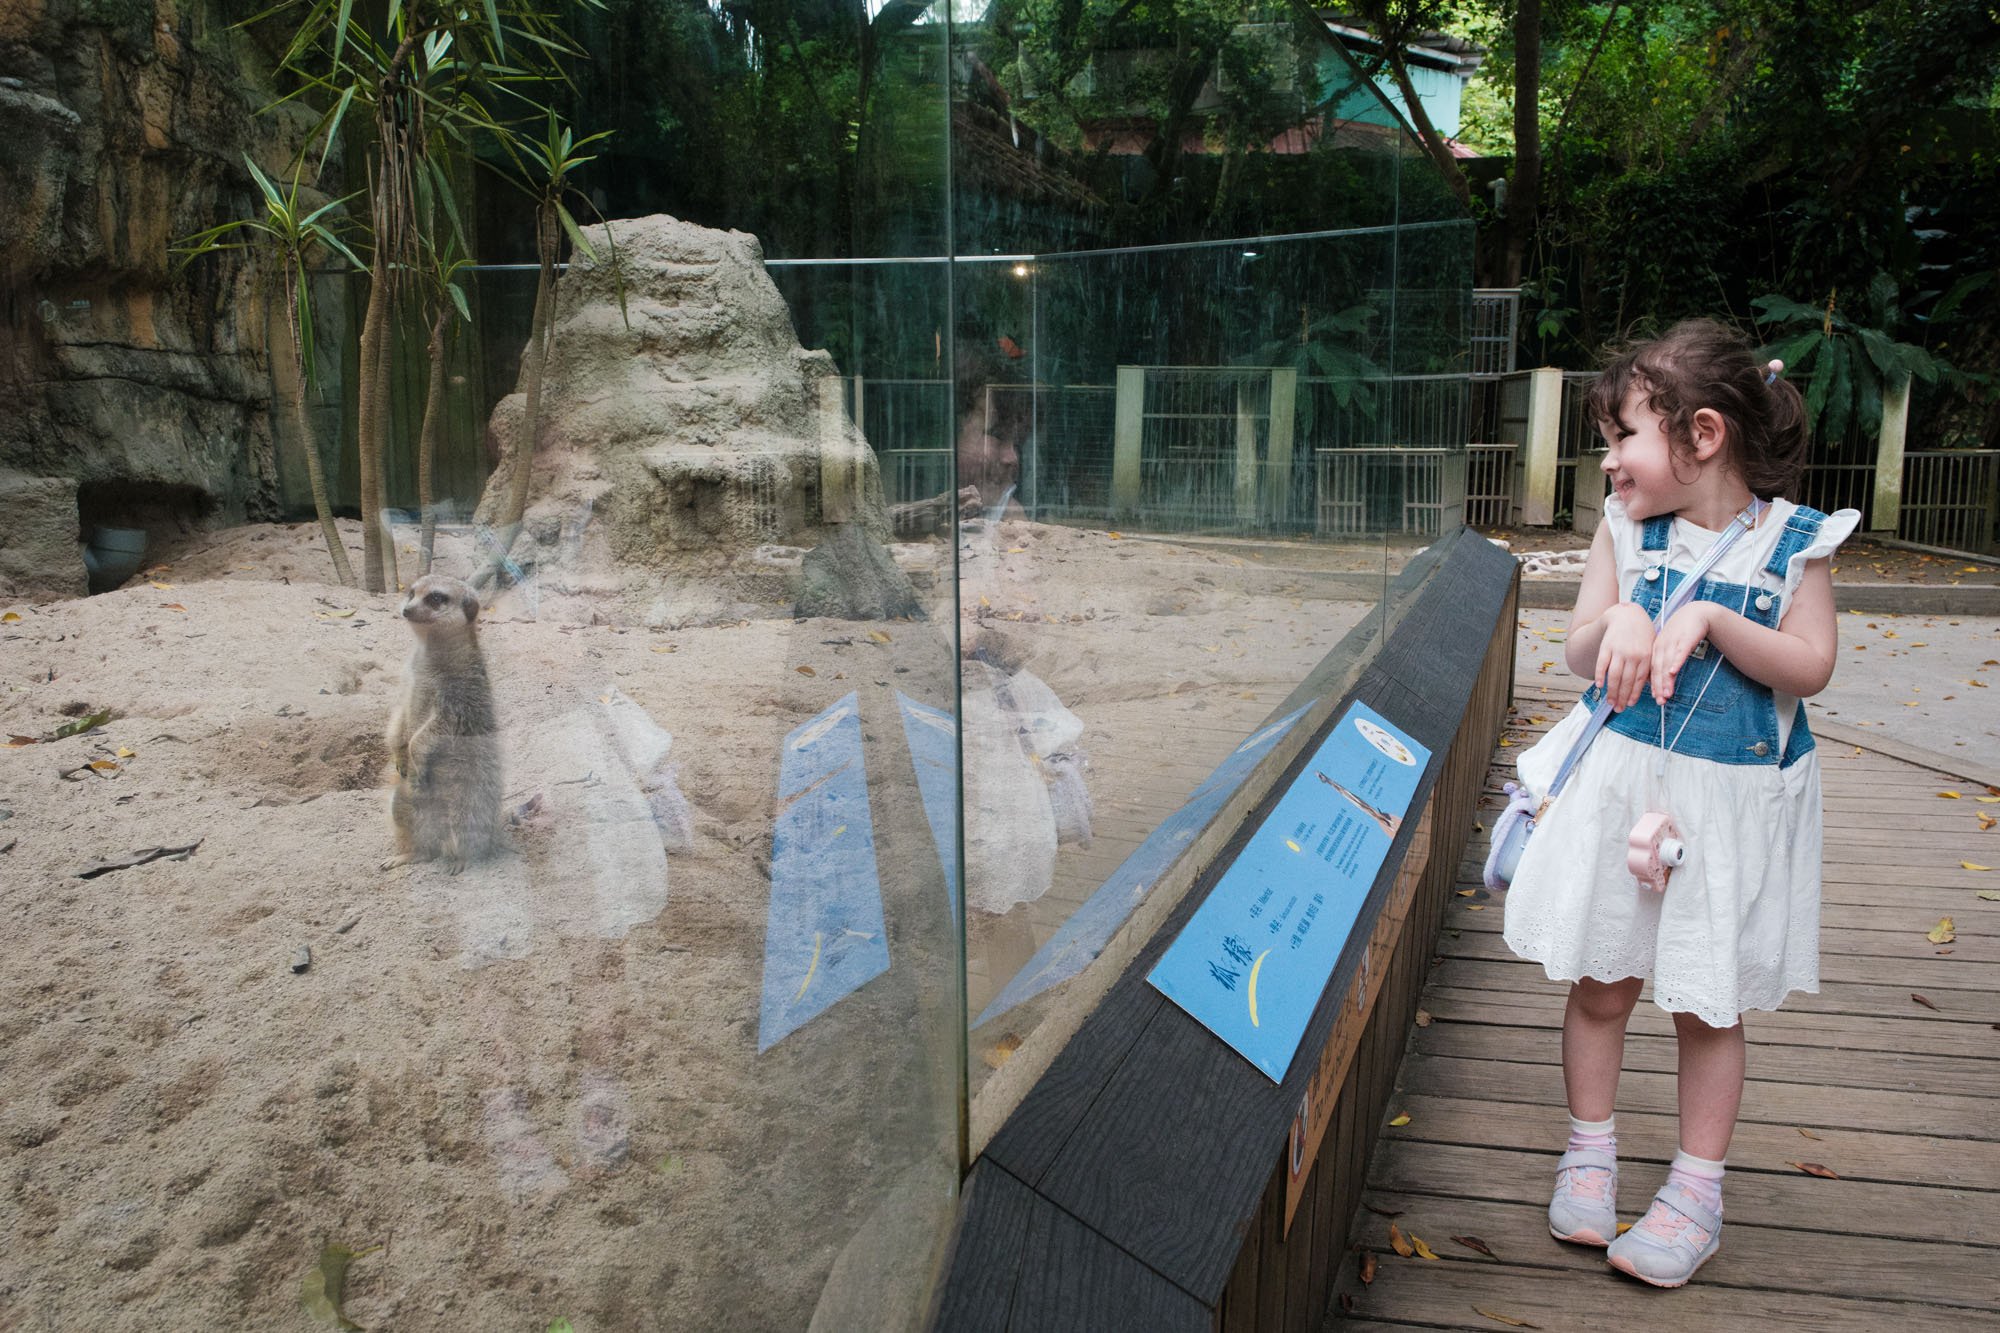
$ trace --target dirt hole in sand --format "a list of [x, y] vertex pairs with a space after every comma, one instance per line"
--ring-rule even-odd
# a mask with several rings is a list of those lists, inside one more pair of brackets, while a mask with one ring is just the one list
[[225, 764], [233, 766], [242, 788], [261, 797], [288, 803], [333, 792], [368, 789], [387, 785], [387, 752], [383, 737], [371, 729], [357, 731], [351, 721], [288, 716], [233, 728], [233, 742], [225, 745], [220, 757]]

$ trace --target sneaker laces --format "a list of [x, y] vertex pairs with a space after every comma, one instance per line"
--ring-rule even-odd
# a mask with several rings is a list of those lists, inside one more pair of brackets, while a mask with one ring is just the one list
[[1611, 1198], [1611, 1186], [1613, 1174], [1608, 1168], [1580, 1165], [1563, 1168], [1563, 1189], [1595, 1202], [1609, 1202]]
[[1695, 1221], [1657, 1198], [1638, 1225], [1639, 1229], [1664, 1241], [1675, 1242], [1682, 1240], [1690, 1229], [1698, 1229]]

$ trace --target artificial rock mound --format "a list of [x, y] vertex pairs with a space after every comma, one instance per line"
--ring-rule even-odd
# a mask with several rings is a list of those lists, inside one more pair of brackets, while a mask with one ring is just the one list
[[[553, 593], [606, 593], [645, 603], [649, 622], [678, 622], [747, 609], [715, 604], [740, 573], [733, 595], [770, 605], [770, 567], [755, 556], [761, 546], [817, 546], [841, 526], [852, 524], [876, 544], [890, 535], [876, 459], [844, 410], [839, 379], [829, 354], [800, 348], [784, 302], [763, 267], [761, 246], [750, 234], [710, 230], [663, 215], [611, 223], [617, 262], [603, 226], [585, 230], [599, 261], [577, 259], [559, 286], [528, 508], [512, 557]], [[490, 526], [500, 513], [519, 440], [525, 393], [517, 391], [497, 405], [490, 432], [503, 453], [474, 518]]]

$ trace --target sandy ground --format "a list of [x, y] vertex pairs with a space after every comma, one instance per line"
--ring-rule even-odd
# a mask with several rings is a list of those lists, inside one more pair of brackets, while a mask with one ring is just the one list
[[[588, 597], [504, 595], [481, 620], [503, 728], [509, 808], [540, 803], [509, 835], [509, 853], [454, 877], [432, 864], [381, 872], [389, 848], [382, 736], [409, 644], [393, 598], [333, 586], [311, 526], [260, 527], [196, 537], [123, 590], [77, 601], [0, 609], [0, 732], [33, 738], [106, 708], [114, 719], [87, 734], [0, 750], [0, 1079], [8, 1090], [0, 1126], [0, 1328], [306, 1327], [301, 1285], [329, 1243], [366, 1251], [347, 1275], [345, 1312], [368, 1329], [496, 1329], [805, 1328], [822, 1302], [874, 1301], [923, 1287], [951, 1205], [962, 1032], [952, 922], [895, 712], [894, 693], [948, 706], [953, 689], [949, 547], [901, 551], [932, 608], [927, 622], [796, 621], [753, 579], [726, 618], [652, 629], [591, 610]], [[1008, 522], [970, 535], [966, 555], [966, 649], [1042, 677], [1090, 726], [1142, 727], [1211, 696], [1295, 682], [1350, 624], [1383, 553], [1266, 555]], [[786, 734], [850, 691], [858, 692], [892, 968], [760, 1056], [756, 1051], [778, 758]], [[692, 809], [693, 846], [668, 856], [640, 786], [668, 773]], [[92, 863], [193, 843], [190, 854], [79, 878]], [[464, 568], [465, 553], [446, 540], [440, 566]]]

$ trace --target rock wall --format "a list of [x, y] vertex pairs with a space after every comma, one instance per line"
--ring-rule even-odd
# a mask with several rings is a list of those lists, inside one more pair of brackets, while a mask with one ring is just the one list
[[257, 196], [242, 161], [246, 151], [274, 176], [284, 173], [308, 113], [257, 115], [271, 99], [268, 53], [229, 26], [228, 0], [5, 0], [0, 5], [0, 457], [0, 504], [35, 505], [29, 522], [0, 525], [0, 594], [73, 595], [84, 592], [84, 566], [74, 538], [97, 524], [165, 530], [203, 520], [232, 521], [272, 515], [280, 502], [272, 424], [266, 305], [248, 264], [233, 256], [207, 258], [182, 271], [170, 243], [251, 208]]

